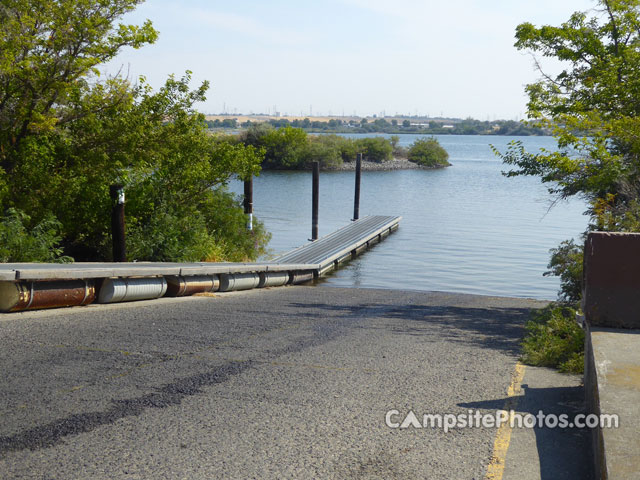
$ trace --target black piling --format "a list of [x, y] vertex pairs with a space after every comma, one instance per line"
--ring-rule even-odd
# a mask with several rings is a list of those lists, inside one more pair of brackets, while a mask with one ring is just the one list
[[253, 175], [249, 179], [244, 181], [244, 212], [247, 217], [247, 229], [252, 232], [253, 228]]
[[360, 201], [361, 170], [362, 153], [358, 153], [356, 160], [355, 183], [354, 208], [353, 220], [355, 221], [359, 219]]
[[311, 240], [314, 241], [318, 239], [318, 221], [319, 199], [319, 162], [315, 161], [317, 162], [313, 162], [312, 195], [312, 236]]

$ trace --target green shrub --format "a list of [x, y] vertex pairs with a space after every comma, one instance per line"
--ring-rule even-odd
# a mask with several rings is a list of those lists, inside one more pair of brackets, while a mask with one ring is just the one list
[[355, 140], [348, 138], [336, 135], [328, 135], [331, 137], [336, 137], [337, 141], [337, 145], [340, 151], [340, 154], [343, 162], [350, 162], [355, 161], [358, 152], [358, 148]]
[[308, 137], [308, 143], [305, 155], [306, 164], [307, 166], [313, 162], [317, 161], [322, 169], [329, 169], [339, 167], [343, 163], [340, 146], [342, 137], [335, 135], [321, 135], [317, 136], [312, 136]]
[[267, 245], [271, 238], [271, 234], [267, 231], [262, 222], [254, 216], [253, 221], [253, 229], [250, 233], [246, 229], [247, 218], [244, 212], [240, 198], [236, 198], [230, 193], [221, 187], [211, 193], [203, 203], [202, 207], [207, 225], [209, 225], [216, 243], [222, 250], [223, 254], [218, 260], [208, 256], [208, 261], [230, 261], [234, 262], [249, 261], [255, 261], [258, 257], [267, 253]]
[[246, 216], [239, 200], [221, 187], [202, 194], [198, 202], [191, 205], [182, 205], [177, 208], [170, 204], [154, 210], [152, 214], [144, 217], [133, 218], [127, 225], [127, 241], [128, 257], [132, 260], [192, 262], [203, 261], [253, 261], [266, 252], [266, 246], [270, 237], [261, 222], [254, 218], [252, 233], [246, 231]]
[[558, 368], [561, 372], [572, 373], [583, 373], [585, 333], [575, 319], [576, 310], [556, 304], [551, 304], [545, 308], [532, 313], [532, 319], [525, 324], [526, 334], [522, 343], [523, 349], [522, 362], [532, 365]]
[[69, 257], [62, 256], [62, 250], [59, 246], [61, 239], [60, 231], [62, 225], [51, 214], [47, 214], [43, 220], [31, 227], [29, 216], [18, 210], [10, 208], [0, 220], [0, 262], [4, 263], [11, 262], [59, 262], [64, 263], [74, 260]]
[[442, 167], [451, 165], [448, 161], [449, 155], [434, 137], [430, 138], [424, 138], [416, 140], [409, 149], [407, 157], [408, 156], [409, 161], [428, 167]]
[[551, 257], [548, 266], [550, 270], [544, 273], [545, 276], [553, 275], [560, 277], [561, 285], [559, 297], [563, 303], [576, 305], [580, 302], [582, 291], [583, 259], [583, 246], [575, 244], [573, 240], [561, 242], [558, 248], [551, 249]]
[[252, 124], [240, 137], [241, 141], [246, 145], [264, 149], [265, 153], [263, 163], [263, 167], [269, 169], [295, 169], [302, 168], [305, 163], [305, 154], [308, 143], [306, 132], [299, 128], [295, 128], [288, 126], [277, 129], [267, 123]]
[[363, 153], [364, 159], [371, 162], [381, 163], [392, 159], [392, 152], [393, 150], [390, 141], [382, 137], [370, 137], [366, 138], [363, 138], [356, 140], [356, 145], [359, 151]]

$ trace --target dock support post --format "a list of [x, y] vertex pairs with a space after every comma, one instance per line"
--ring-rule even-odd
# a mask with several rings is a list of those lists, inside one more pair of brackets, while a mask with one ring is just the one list
[[361, 175], [361, 171], [362, 153], [358, 153], [356, 160], [355, 186], [354, 207], [354, 211], [353, 220], [355, 221], [359, 219], [360, 201], [360, 193]]
[[253, 175], [250, 178], [244, 181], [244, 212], [247, 216], [247, 230], [252, 231], [253, 229]]
[[318, 239], [318, 220], [319, 198], [319, 162], [315, 161], [312, 165], [313, 166], [312, 191], [312, 236], [311, 240], [314, 241]]
[[123, 186], [118, 184], [110, 185], [110, 195], [112, 202], [112, 213], [111, 217], [112, 237], [112, 250], [114, 262], [126, 262], [125, 222], [125, 196]]

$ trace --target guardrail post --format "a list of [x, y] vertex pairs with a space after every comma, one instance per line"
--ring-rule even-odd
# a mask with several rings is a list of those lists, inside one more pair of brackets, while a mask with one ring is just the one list
[[125, 222], [125, 198], [124, 187], [118, 184], [110, 185], [110, 195], [112, 202], [112, 213], [111, 217], [112, 237], [113, 262], [126, 262]]
[[253, 229], [253, 175], [249, 179], [244, 181], [244, 213], [248, 216], [247, 221], [247, 230], [252, 231]]
[[354, 207], [354, 212], [353, 219], [354, 221], [359, 219], [360, 201], [360, 193], [361, 175], [361, 171], [362, 153], [358, 153], [356, 160], [355, 186]]
[[312, 193], [312, 236], [311, 240], [314, 241], [318, 239], [318, 218], [319, 196], [319, 162], [315, 161], [317, 162], [313, 162]]

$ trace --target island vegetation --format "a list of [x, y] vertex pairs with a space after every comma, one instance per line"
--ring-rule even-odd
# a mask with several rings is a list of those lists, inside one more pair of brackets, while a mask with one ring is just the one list
[[[640, 232], [640, 103], [637, 93], [640, 89], [640, 0], [598, 0], [596, 8], [587, 13], [577, 11], [563, 25], [537, 27], [529, 23], [518, 25], [516, 33], [516, 48], [560, 60], [565, 67], [557, 76], [544, 75], [540, 81], [526, 87], [529, 98], [528, 113], [531, 120], [551, 131], [558, 143], [559, 151], [527, 152], [520, 142], [513, 142], [508, 152], [499, 152], [505, 164], [511, 166], [508, 176], [537, 176], [547, 185], [550, 193], [560, 199], [579, 196], [587, 201], [590, 220], [588, 230], [620, 232]], [[580, 304], [581, 292], [583, 246], [567, 239], [552, 251], [548, 274], [558, 275], [561, 280], [560, 301], [535, 318], [527, 327], [529, 334], [525, 340], [525, 359], [539, 365], [557, 366], [564, 371], [582, 371], [582, 332], [574, 319]]]
[[335, 169], [355, 161], [358, 153], [362, 153], [364, 161], [382, 164], [389, 162], [395, 158], [407, 159], [426, 168], [438, 168], [448, 166], [448, 155], [435, 138], [431, 138], [426, 141], [419, 139], [408, 149], [399, 146], [399, 136], [353, 138], [335, 134], [324, 134], [318, 135], [308, 134], [302, 129], [289, 126], [275, 127], [268, 123], [256, 123], [237, 134], [217, 134], [216, 138], [220, 141], [242, 144], [265, 152], [261, 168], [286, 170], [309, 169], [313, 162], [318, 162], [323, 170]]
[[434, 137], [416, 140], [409, 149], [407, 156], [410, 161], [414, 162], [427, 167], [440, 167], [450, 165], [448, 161], [449, 155]]

